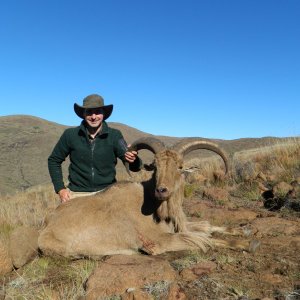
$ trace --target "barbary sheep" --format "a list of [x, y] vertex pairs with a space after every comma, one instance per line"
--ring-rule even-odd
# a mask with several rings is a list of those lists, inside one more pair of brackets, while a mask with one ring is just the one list
[[167, 148], [161, 141], [155, 138], [142, 138], [133, 143], [131, 148], [137, 150], [147, 149], [153, 153], [155, 170], [151, 179], [142, 183], [130, 182], [119, 182], [92, 196], [76, 198], [57, 207], [39, 237], [38, 244], [42, 252], [47, 255], [58, 255], [75, 258], [82, 257], [99, 257], [104, 255], [123, 254], [133, 254], [141, 251], [154, 255], [169, 251], [175, 251], [193, 249], [201, 249], [205, 251], [212, 246], [218, 246], [248, 250], [255, 249], [257, 245], [245, 240], [233, 241], [228, 241], [212, 238], [211, 233], [218, 232], [229, 234], [240, 234], [240, 230], [228, 230], [223, 227], [212, 226], [207, 221], [189, 222], [182, 208], [184, 193], [184, 179], [182, 173], [183, 159], [189, 152], [199, 149], [207, 149], [221, 155], [228, 173], [228, 161], [224, 152], [214, 143], [197, 139], [180, 142], [171, 148]]

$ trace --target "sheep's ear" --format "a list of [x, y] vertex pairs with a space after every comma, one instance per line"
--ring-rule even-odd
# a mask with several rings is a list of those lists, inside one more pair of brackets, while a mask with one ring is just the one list
[[149, 164], [144, 164], [143, 166], [146, 171], [151, 171], [155, 170], [155, 163], [153, 162]]

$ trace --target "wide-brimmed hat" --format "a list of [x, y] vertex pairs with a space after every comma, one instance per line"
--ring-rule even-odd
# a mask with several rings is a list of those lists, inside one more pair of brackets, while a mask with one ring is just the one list
[[100, 96], [96, 94], [92, 94], [90, 95], [89, 95], [83, 99], [83, 105], [81, 106], [76, 103], [74, 103], [74, 110], [77, 115], [81, 118], [84, 119], [85, 115], [84, 114], [86, 109], [102, 108], [104, 113], [104, 120], [106, 120], [111, 114], [113, 110], [113, 105], [104, 105], [104, 99]]

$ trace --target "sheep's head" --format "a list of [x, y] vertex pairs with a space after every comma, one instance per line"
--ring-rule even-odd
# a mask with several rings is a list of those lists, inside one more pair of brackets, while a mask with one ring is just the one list
[[155, 170], [156, 182], [155, 195], [157, 199], [162, 200], [160, 201], [168, 200], [171, 195], [175, 193], [183, 186], [182, 167], [183, 165], [182, 156], [175, 151], [169, 149], [165, 149], [155, 155], [155, 164], [156, 172]]
[[167, 200], [174, 194], [183, 193], [184, 184], [183, 173], [182, 169], [184, 156], [194, 150], [201, 149], [206, 149], [214, 152], [220, 155], [225, 163], [226, 173], [228, 172], [228, 161], [225, 154], [216, 144], [198, 139], [191, 139], [183, 140], [169, 149], [158, 139], [151, 137], [139, 139], [132, 144], [130, 148], [137, 151], [139, 150], [146, 149], [152, 152], [155, 156], [154, 162], [152, 166], [155, 170], [156, 185], [155, 188], [155, 195], [158, 200], [163, 201]]

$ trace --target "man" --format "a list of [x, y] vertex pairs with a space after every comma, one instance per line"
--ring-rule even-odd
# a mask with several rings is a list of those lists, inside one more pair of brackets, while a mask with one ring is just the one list
[[[57, 143], [48, 159], [48, 166], [50, 175], [56, 192], [59, 195], [61, 202], [66, 202], [75, 197], [89, 195], [97, 192], [105, 188], [115, 182], [117, 158], [129, 162], [129, 167], [131, 171], [138, 171], [140, 167], [141, 163], [136, 151], [127, 151], [127, 145], [120, 131], [109, 127], [105, 121], [111, 114], [113, 109], [113, 105], [104, 105], [104, 101], [102, 97], [96, 94], [92, 94], [83, 99], [83, 105], [74, 104], [74, 111], [79, 117], [83, 119], [80, 126], [66, 129]], [[68, 155], [70, 157], [69, 174], [69, 185], [66, 187], [63, 180], [62, 169], [61, 165]]]

